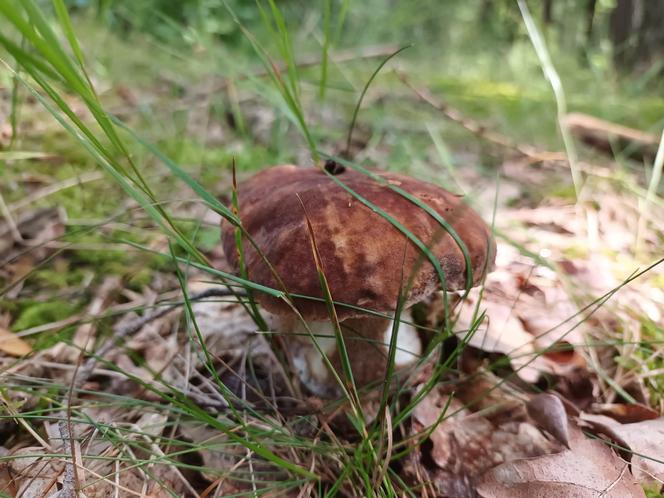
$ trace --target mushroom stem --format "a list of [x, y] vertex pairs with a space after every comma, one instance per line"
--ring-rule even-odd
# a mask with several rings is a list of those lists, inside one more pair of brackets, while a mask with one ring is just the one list
[[[358, 388], [367, 384], [384, 379], [387, 369], [390, 343], [394, 321], [387, 318], [369, 316], [345, 319], [340, 325], [355, 384]], [[294, 365], [301, 381], [313, 394], [324, 397], [333, 397], [339, 394], [339, 390], [323, 358], [308, 336], [308, 332], [305, 326], [291, 317], [279, 317], [275, 329], [288, 334], [292, 338], [291, 343]], [[402, 321], [411, 321], [410, 311], [404, 313], [398, 327], [395, 363], [396, 368], [401, 368], [415, 362], [421, 353], [422, 347], [419, 336], [414, 326]], [[340, 354], [337, 348], [334, 326], [330, 321], [321, 322], [306, 322], [309, 329], [314, 336], [319, 348], [328, 358], [334, 369], [342, 376], [343, 371]]]

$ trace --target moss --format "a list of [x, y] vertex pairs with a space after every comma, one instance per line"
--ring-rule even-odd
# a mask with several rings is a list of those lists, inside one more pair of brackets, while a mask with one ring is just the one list
[[197, 240], [197, 244], [202, 250], [206, 250], [208, 251], [213, 249], [220, 244], [221, 232], [220, 227], [202, 228], [198, 233]]
[[576, 202], [576, 192], [573, 185], [569, 183], [565, 184], [561, 184], [555, 185], [543, 195], [552, 197], [571, 202]]
[[135, 291], [141, 291], [145, 287], [152, 281], [154, 270], [150, 268], [145, 268], [145, 267], [128, 276], [127, 282], [126, 283], [129, 288]]
[[62, 320], [71, 316], [80, 310], [80, 304], [62, 300], [55, 300], [43, 302], [27, 300], [22, 302], [20, 306], [21, 310], [12, 325], [12, 330], [19, 331], [37, 326]]
[[647, 498], [664, 498], [664, 494], [663, 494], [659, 491], [658, 487], [644, 487], [644, 490], [646, 494]]
[[86, 273], [85, 269], [81, 268], [71, 269], [67, 263], [59, 267], [51, 268], [44, 268], [37, 271], [29, 278], [30, 284], [37, 284], [40, 288], [57, 289], [64, 289], [69, 287], [76, 286], [82, 282]]
[[61, 342], [70, 342], [76, 330], [77, 326], [69, 326], [62, 329], [43, 333], [37, 335], [32, 345], [33, 349], [38, 351], [47, 349]]

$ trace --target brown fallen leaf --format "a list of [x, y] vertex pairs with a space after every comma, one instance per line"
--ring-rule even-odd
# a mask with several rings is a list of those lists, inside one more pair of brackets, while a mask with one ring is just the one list
[[[9, 468], [9, 461], [2, 459], [4, 460], [0, 460], [0, 492], [10, 496], [16, 496], [17, 491], [15, 483], [10, 473]], [[0, 457], [5, 458], [10, 452], [4, 447], [0, 445]]]
[[544, 393], [533, 397], [526, 405], [529, 416], [533, 419], [538, 426], [551, 434], [560, 443], [569, 448], [569, 434], [567, 414], [562, 401], [555, 395]]
[[451, 498], [475, 498], [474, 480], [487, 470], [503, 462], [518, 459], [535, 457], [559, 451], [563, 448], [557, 442], [549, 440], [532, 424], [525, 417], [525, 410], [514, 410], [509, 407], [498, 417], [494, 416], [491, 420], [479, 413], [470, 413], [457, 398], [451, 399], [439, 389], [434, 389], [419, 403], [413, 413], [411, 430], [413, 434], [420, 434], [436, 423], [446, 405], [448, 417], [434, 427], [428, 439], [414, 450], [404, 464], [405, 475], [417, 486], [424, 486], [431, 491], [430, 495]]
[[[497, 248], [496, 267], [487, 277], [483, 291], [474, 289], [463, 302], [458, 311], [457, 335], [462, 337], [471, 326], [475, 309], [480, 296], [479, 311], [484, 313], [484, 318], [468, 341], [470, 345], [485, 352], [508, 355], [512, 367], [521, 379], [529, 383], [539, 382], [544, 377], [554, 376], [556, 380], [569, 378], [574, 384], [572, 391], [578, 391], [581, 386], [584, 395], [580, 397], [584, 407], [592, 401], [586, 401], [586, 392], [593, 389], [585, 359], [577, 348], [585, 342], [585, 327], [581, 325], [574, 327], [565, 321], [579, 312], [578, 308], [557, 274], [549, 269], [525, 259], [512, 248], [500, 243]], [[577, 386], [580, 380], [585, 385]]]
[[28, 354], [32, 352], [31, 346], [25, 341], [8, 330], [0, 327], [0, 351], [10, 355], [20, 357]]
[[614, 440], [621, 447], [626, 444], [631, 452], [630, 456], [631, 469], [634, 476], [641, 484], [657, 484], [661, 487], [664, 480], [664, 418], [660, 418], [634, 423], [623, 424], [607, 416], [587, 414], [583, 413], [581, 417], [583, 421], [590, 423], [594, 431], [602, 433]]
[[[522, 379], [528, 382], [536, 383], [540, 376], [540, 372], [529, 364], [535, 354], [532, 335], [527, 332], [515, 314], [511, 303], [492, 299], [491, 294], [486, 298], [486, 293], [479, 306], [479, 311], [485, 313], [485, 317], [468, 340], [468, 344], [485, 352], [498, 353], [509, 355], [511, 363]], [[459, 310], [456, 335], [462, 340], [466, 340], [466, 336], [473, 324], [476, 303], [480, 296], [480, 291], [473, 289], [462, 304]]]
[[590, 406], [590, 411], [595, 414], [607, 416], [622, 424], [631, 424], [648, 420], [654, 420], [659, 418], [659, 412], [643, 404], [597, 403]]
[[12, 478], [12, 483], [17, 490], [16, 496], [28, 498], [46, 497], [53, 494], [57, 489], [57, 482], [61, 481], [64, 467], [63, 462], [50, 458], [44, 458], [44, 449], [40, 447], [25, 447], [14, 451], [7, 455], [8, 461], [8, 471]]
[[577, 425], [569, 423], [570, 449], [557, 453], [532, 458], [509, 461], [489, 470], [480, 477], [477, 484], [478, 497], [486, 498], [645, 498], [645, 494], [629, 471], [629, 465], [616, 455], [611, 448], [599, 440], [586, 437]]

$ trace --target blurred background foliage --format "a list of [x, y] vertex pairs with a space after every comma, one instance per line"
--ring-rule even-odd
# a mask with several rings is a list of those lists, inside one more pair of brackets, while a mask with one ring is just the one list
[[[410, 42], [446, 44], [456, 41], [455, 49], [466, 47], [473, 51], [495, 49], [497, 44], [509, 47], [524, 33], [523, 24], [512, 0], [486, 0], [464, 1], [458, 0], [401, 2], [393, 0], [371, 0], [353, 4], [350, 25], [345, 31], [361, 35], [361, 40], [354, 36], [352, 41], [393, 41], [397, 38], [408, 37]], [[551, 38], [561, 49], [574, 50], [581, 57], [595, 57], [598, 63], [602, 55], [612, 54], [616, 62], [625, 68], [644, 68], [655, 62], [660, 70], [664, 33], [661, 26], [664, 21], [664, 7], [659, 1], [629, 0], [541, 0], [530, 4], [538, 12], [545, 27], [555, 32]], [[226, 43], [240, 44], [244, 41], [228, 12], [229, 8], [244, 23], [250, 27], [260, 20], [255, 3], [248, 0], [147, 0], [136, 2], [121, 0], [66, 0], [71, 12], [92, 13], [104, 24], [124, 35], [136, 31], [149, 34], [164, 43], [194, 45], [204, 36]], [[292, 0], [282, 0], [277, 4], [292, 22], [305, 19], [309, 12], [322, 12], [322, 1], [300, 2]], [[356, 30], [360, 25], [372, 28]]]
[[[297, 68], [297, 89], [307, 124], [319, 148], [338, 153], [360, 92], [381, 59], [362, 57], [363, 51], [377, 47], [382, 58], [399, 47], [413, 45], [389, 63], [372, 84], [360, 112], [356, 136], [365, 141], [365, 158], [428, 176], [440, 175], [424, 166], [433, 162], [470, 163], [481, 167], [503, 159], [488, 154], [475, 137], [420, 103], [413, 106], [413, 94], [392, 71], [394, 67], [470, 117], [518, 141], [551, 150], [562, 150], [554, 97], [528, 36], [515, 0], [370, 0], [355, 2], [348, 0], [280, 0], [275, 3], [282, 12], [296, 61], [306, 63]], [[246, 33], [263, 45], [276, 65], [284, 62], [268, 2], [241, 0], [65, 0], [86, 56], [87, 68], [104, 105], [211, 187], [235, 157], [239, 169], [252, 169], [281, 162], [310, 160], [291, 111], [269, 78]], [[568, 111], [579, 111], [657, 134], [664, 125], [663, 31], [664, 2], [640, 0], [541, 0], [527, 2], [544, 35], [567, 95]], [[12, 147], [61, 154], [67, 164], [91, 165], [91, 159], [54, 125], [46, 134], [17, 133]], [[5, 121], [21, 116], [24, 129], [51, 120], [30, 112], [20, 113], [28, 93], [21, 88], [5, 100]], [[9, 70], [0, 70], [0, 83], [9, 96], [16, 85]], [[1, 16], [0, 30], [19, 44], [20, 38]], [[97, 197], [93, 189], [86, 189], [71, 207]], [[342, 63], [325, 62], [336, 54], [349, 55]], [[52, 9], [51, 1], [39, 0], [45, 11]]]
[[[328, 28], [331, 48], [341, 50], [381, 44], [414, 45], [398, 59], [418, 79], [438, 87], [453, 104], [461, 101], [480, 117], [496, 116], [498, 126], [511, 128], [523, 140], [550, 139], [556, 128], [543, 126], [535, 137], [531, 115], [550, 111], [551, 95], [514, 0], [419, 0], [404, 2], [389, 0], [370, 0], [362, 2], [322, 0], [311, 2], [284, 0], [277, 2], [291, 33], [296, 58], [321, 57], [321, 51]], [[281, 60], [258, 4], [247, 0], [147, 0], [136, 2], [117, 0], [67, 0], [86, 45], [101, 43], [91, 56], [107, 70], [108, 76], [129, 84], [149, 76], [173, 77], [184, 85], [192, 85], [207, 73], [231, 78], [257, 67], [256, 55], [230, 12], [265, 46], [271, 49], [274, 60]], [[544, 0], [529, 3], [543, 30], [553, 59], [570, 97], [572, 108], [634, 126], [657, 130], [664, 108], [661, 103], [664, 36], [664, 3], [656, 1], [634, 0]], [[331, 99], [336, 105], [355, 102], [358, 80], [348, 81], [359, 68], [352, 67], [332, 69], [326, 83], [332, 91]], [[300, 73], [302, 85], [318, 86], [321, 76], [319, 70]], [[122, 43], [109, 51], [108, 36]], [[89, 30], [98, 33], [101, 26], [109, 35], [96, 38]], [[359, 70], [374, 69], [363, 63]]]

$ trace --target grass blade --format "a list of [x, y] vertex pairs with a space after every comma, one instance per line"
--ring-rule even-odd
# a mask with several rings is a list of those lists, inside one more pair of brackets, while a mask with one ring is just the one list
[[321, 287], [330, 319], [333, 325], [335, 333], [335, 338], [337, 342], [337, 350], [340, 355], [343, 374], [345, 382], [343, 383], [332, 367], [332, 373], [341, 383], [341, 387], [343, 391], [350, 403], [358, 420], [362, 418], [361, 403], [357, 391], [353, 375], [347, 348], [330, 291], [316, 242], [315, 234], [305, 206], [300, 196], [296, 194], [304, 212], [305, 219], [307, 227], [313, 255]]
[[400, 48], [382, 60], [381, 62], [371, 75], [362, 90], [355, 107], [353, 113], [349, 127], [346, 143], [345, 156], [348, 156], [350, 150], [352, 135], [362, 102], [369, 87], [384, 65], [400, 53], [412, 46], [413, 45], [407, 45]]

